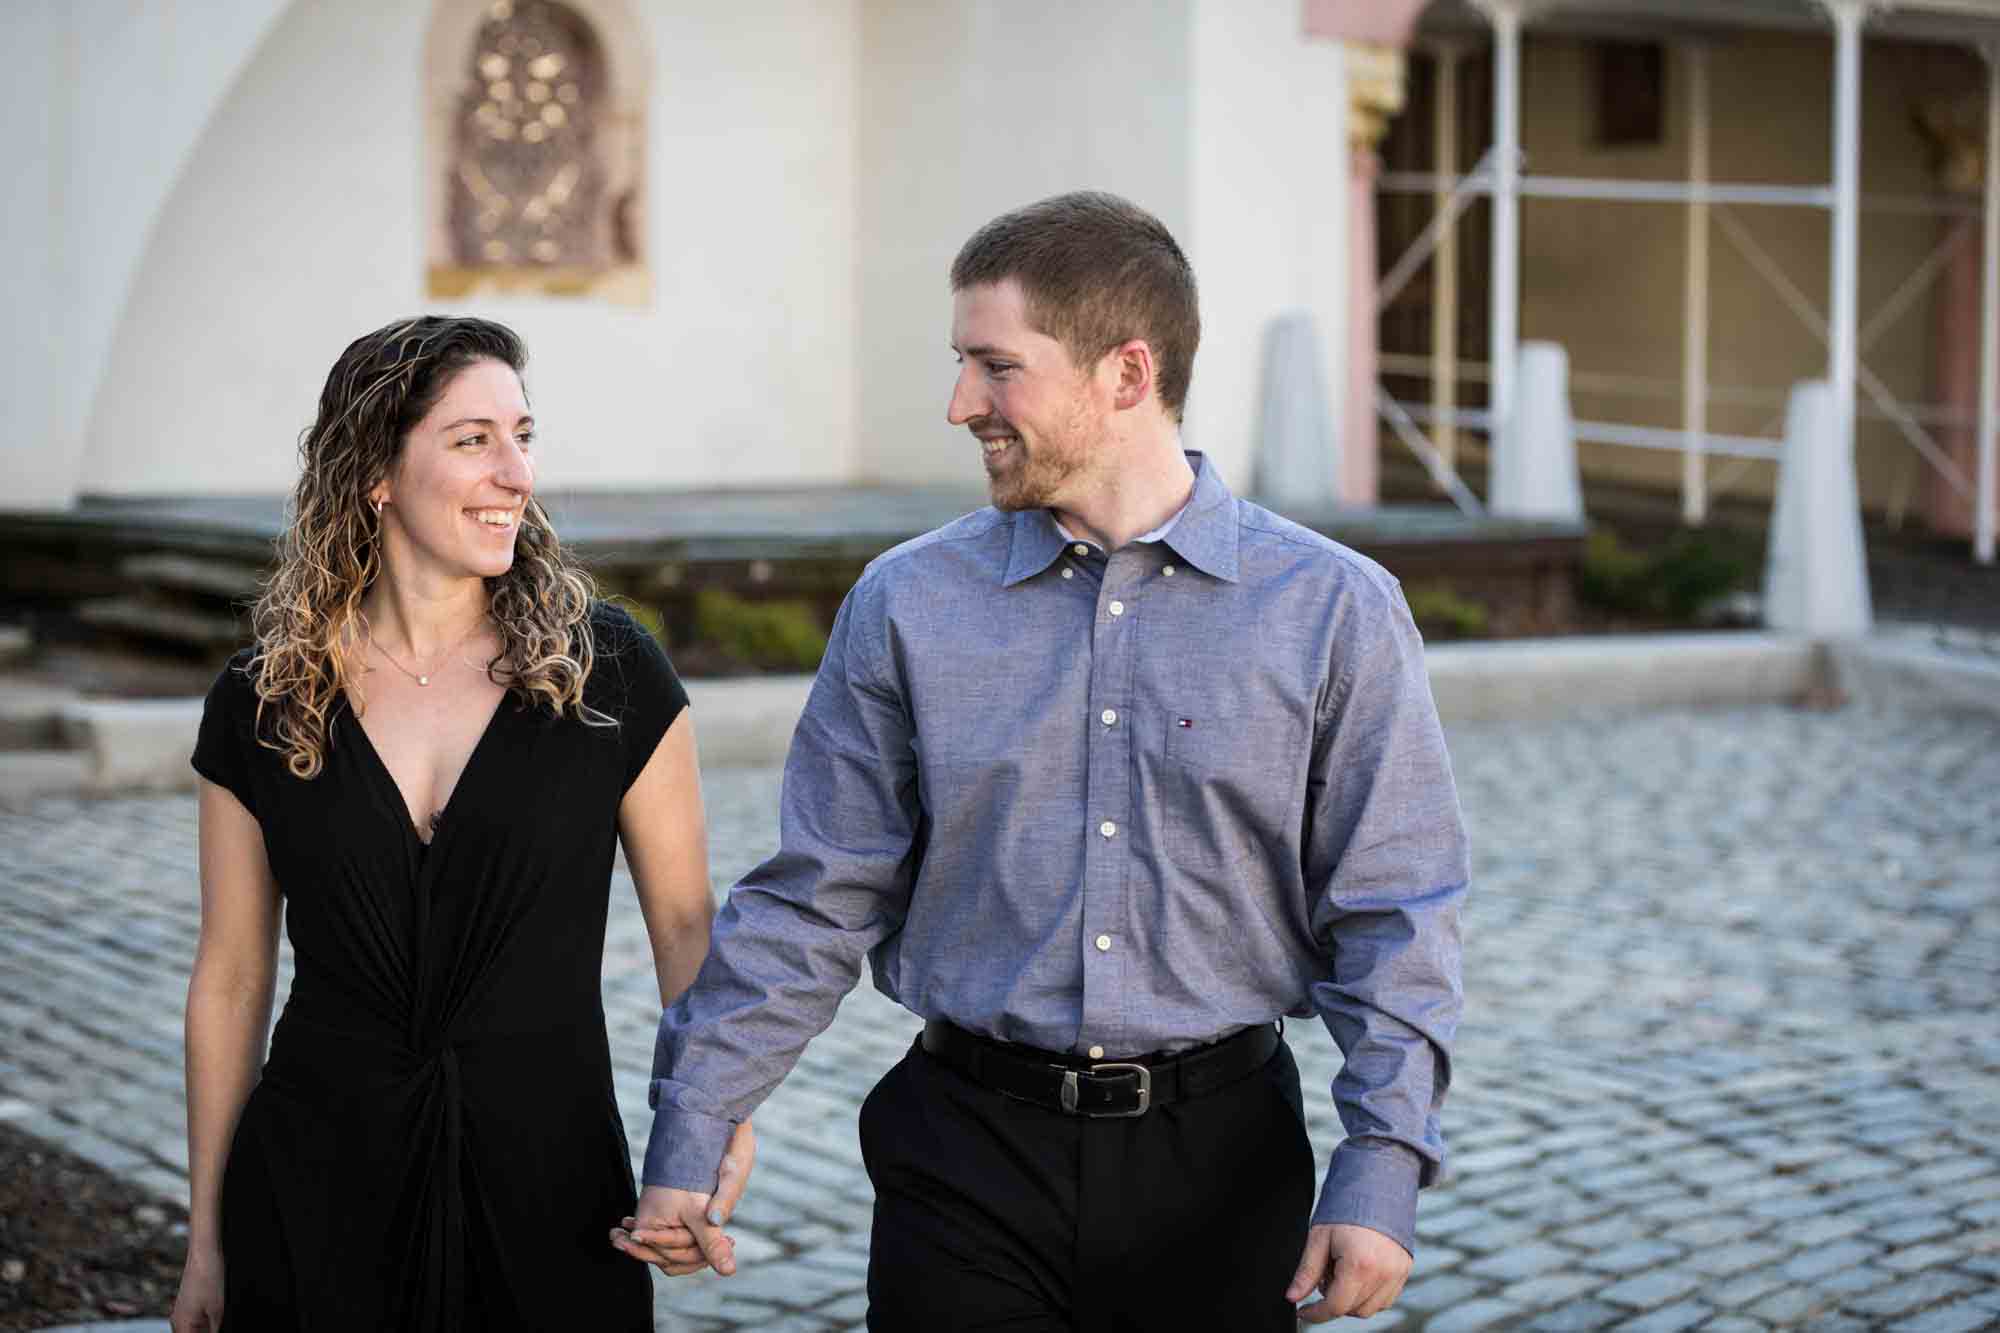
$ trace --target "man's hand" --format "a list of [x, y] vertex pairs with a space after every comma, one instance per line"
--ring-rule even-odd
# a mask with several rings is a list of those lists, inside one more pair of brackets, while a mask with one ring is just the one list
[[1296, 1311], [1300, 1321], [1317, 1324], [1348, 1315], [1366, 1318], [1389, 1308], [1399, 1296], [1413, 1266], [1412, 1256], [1399, 1243], [1372, 1229], [1354, 1225], [1334, 1224], [1311, 1226], [1302, 1258], [1285, 1295], [1295, 1305], [1317, 1291], [1323, 1298]]
[[610, 1233], [613, 1246], [629, 1256], [655, 1266], [669, 1276], [682, 1276], [710, 1266], [726, 1277], [735, 1271], [733, 1241], [722, 1232], [746, 1187], [755, 1157], [755, 1134], [747, 1120], [736, 1128], [720, 1165], [717, 1190], [713, 1195], [649, 1185], [642, 1193], [634, 1216], [622, 1219], [621, 1226]]

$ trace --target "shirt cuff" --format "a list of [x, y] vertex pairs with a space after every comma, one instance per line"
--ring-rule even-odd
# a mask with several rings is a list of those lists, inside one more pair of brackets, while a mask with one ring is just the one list
[[1421, 1159], [1415, 1151], [1398, 1143], [1376, 1140], [1357, 1141], [1350, 1138], [1336, 1147], [1312, 1221], [1313, 1225], [1346, 1224], [1370, 1228], [1394, 1239], [1414, 1256], [1415, 1246], [1414, 1228]]
[[664, 1102], [654, 1088], [655, 1113], [643, 1164], [642, 1179], [644, 1186], [663, 1186], [711, 1194], [717, 1189], [720, 1164], [736, 1126], [733, 1122], [678, 1108]]

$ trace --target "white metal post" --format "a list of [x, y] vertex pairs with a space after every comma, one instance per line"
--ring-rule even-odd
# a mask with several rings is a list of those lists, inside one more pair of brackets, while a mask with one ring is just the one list
[[[1456, 410], [1458, 357], [1458, 261], [1455, 219], [1450, 217], [1453, 187], [1459, 171], [1457, 149], [1459, 44], [1445, 41], [1430, 49], [1434, 65], [1433, 127], [1435, 188], [1433, 195], [1437, 217], [1446, 218], [1432, 262], [1431, 401], [1438, 422], [1448, 424]], [[1453, 425], [1439, 424], [1434, 444], [1446, 467], [1455, 469], [1457, 433]]]
[[2000, 342], [2000, 46], [1990, 44], [1982, 49], [1987, 62], [1988, 106], [1984, 173], [1980, 389], [1974, 505], [1974, 559], [1983, 565], [1995, 562], [1996, 431], [2000, 426]]
[[[1709, 204], [1699, 193], [1687, 209], [1684, 333], [1682, 501], [1684, 522], [1694, 526], [1704, 522], [1707, 511], [1706, 467], [1703, 450], [1707, 424], [1709, 303]], [[1684, 45], [1689, 81], [1689, 128], [1688, 171], [1690, 184], [1698, 188], [1708, 185], [1710, 173], [1710, 107], [1707, 47], [1698, 41]]]
[[1508, 448], [1513, 427], [1518, 350], [1520, 138], [1519, 108], [1521, 0], [1485, 0], [1482, 6], [1494, 29], [1494, 183], [1492, 195], [1489, 378], [1490, 447], [1496, 451]]
[[1859, 111], [1861, 80], [1861, 30], [1871, 0], [1826, 0], [1835, 26], [1835, 98], [1833, 112], [1833, 205], [1828, 380], [1832, 394], [1834, 436], [1844, 450], [1853, 451], [1855, 426], [1858, 306], [1857, 289], [1859, 198]]

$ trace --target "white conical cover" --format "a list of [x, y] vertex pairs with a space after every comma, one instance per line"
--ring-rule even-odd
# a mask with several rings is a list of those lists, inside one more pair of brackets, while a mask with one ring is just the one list
[[1527, 341], [1519, 350], [1514, 421], [1501, 424], [1492, 459], [1489, 509], [1496, 515], [1581, 522], [1585, 516], [1576, 454], [1575, 427], [1567, 392], [1567, 355], [1561, 344]]
[[1296, 310], [1274, 318], [1266, 329], [1254, 486], [1259, 495], [1278, 504], [1317, 507], [1336, 501], [1338, 494], [1339, 458], [1324, 375], [1321, 343], [1312, 315]]
[[1823, 380], [1795, 384], [1789, 399], [1784, 445], [1768, 540], [1764, 587], [1764, 619], [1769, 628], [1818, 636], [1866, 634], [1873, 619], [1853, 455], [1838, 437], [1832, 390]]

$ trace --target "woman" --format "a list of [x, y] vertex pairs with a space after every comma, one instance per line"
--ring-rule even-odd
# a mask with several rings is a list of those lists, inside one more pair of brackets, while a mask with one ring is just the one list
[[[651, 939], [663, 1004], [690, 983], [706, 950], [711, 905], [694, 739], [681, 684], [659, 646], [625, 614], [596, 600], [533, 498], [533, 427], [520, 377], [526, 353], [512, 332], [489, 321], [429, 317], [399, 322], [353, 342], [328, 375], [276, 568], [254, 609], [255, 645], [233, 660], [210, 691], [193, 762], [200, 775], [201, 932], [186, 1017], [191, 1200], [188, 1259], [173, 1319], [174, 1330], [651, 1330], [647, 1271], [604, 1241], [635, 1201], [629, 1154], [615, 1102], [599, 986], [614, 846], [622, 841]], [[258, 1060], [272, 1003], [281, 905], [296, 958], [295, 980], [259, 1077]], [[744, 1125], [722, 1193], [733, 1203], [753, 1152]], [[692, 1260], [692, 1241], [632, 1257]]]

